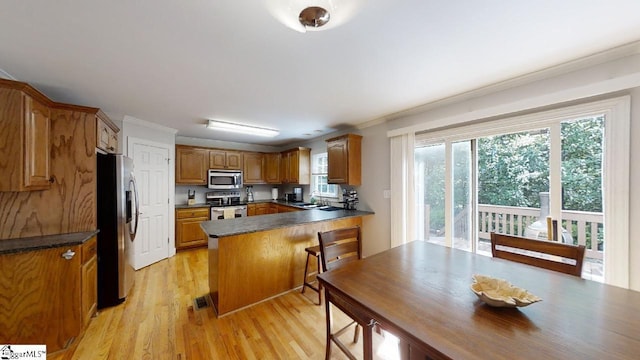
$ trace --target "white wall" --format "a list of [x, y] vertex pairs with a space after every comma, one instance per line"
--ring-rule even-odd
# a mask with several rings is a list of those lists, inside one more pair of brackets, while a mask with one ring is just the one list
[[359, 189], [361, 197], [370, 209], [375, 211], [376, 215], [364, 223], [367, 236], [363, 245], [365, 255], [370, 255], [389, 248], [390, 224], [390, 200], [382, 198], [382, 191], [390, 187], [388, 131], [397, 132], [403, 129], [427, 129], [510, 115], [522, 112], [530, 112], [627, 94], [632, 97], [631, 114], [630, 214], [631, 233], [630, 246], [630, 288], [640, 291], [640, 238], [633, 224], [640, 224], [640, 189], [633, 184], [640, 184], [640, 56], [634, 48], [632, 52], [613, 59], [601, 56], [508, 82], [409, 111], [395, 116], [385, 124], [380, 124], [360, 130], [363, 137], [363, 184]]

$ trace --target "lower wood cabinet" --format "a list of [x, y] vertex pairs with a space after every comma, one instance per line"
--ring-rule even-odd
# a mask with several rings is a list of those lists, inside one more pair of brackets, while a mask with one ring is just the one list
[[208, 242], [208, 235], [201, 229], [200, 224], [201, 222], [210, 220], [210, 207], [203, 207], [199, 208], [194, 208], [176, 209], [176, 249], [178, 250], [202, 246], [206, 246]]
[[92, 316], [95, 315], [97, 308], [97, 238], [94, 237], [83, 244], [81, 248], [82, 261], [81, 282], [81, 302], [82, 322], [84, 326], [87, 326]]
[[[96, 259], [95, 255], [88, 258], [84, 265], [82, 260], [83, 246], [76, 245], [0, 255], [0, 317], [2, 324], [0, 328], [0, 341], [6, 344], [46, 344], [48, 353], [53, 353], [66, 348], [79, 336], [87, 320], [95, 310], [97, 289], [96, 284]], [[95, 237], [90, 240], [95, 244]]]
[[302, 211], [304, 210], [295, 207], [274, 203], [267, 202], [261, 203], [248, 204], [247, 211], [247, 216], [251, 216], [271, 214], [298, 211]]
[[304, 210], [295, 207], [279, 204], [278, 205], [278, 213], [293, 212], [298, 211], [302, 211]]

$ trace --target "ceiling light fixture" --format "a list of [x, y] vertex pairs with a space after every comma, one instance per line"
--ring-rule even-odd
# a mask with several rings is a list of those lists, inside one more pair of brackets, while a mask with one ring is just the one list
[[241, 133], [260, 136], [269, 137], [273, 137], [279, 135], [279, 130], [248, 125], [218, 120], [208, 120], [207, 128], [221, 131], [230, 132]]
[[290, 28], [300, 32], [324, 30], [338, 26], [352, 18], [365, 0], [266, 0], [266, 5], [268, 9], [275, 18]]

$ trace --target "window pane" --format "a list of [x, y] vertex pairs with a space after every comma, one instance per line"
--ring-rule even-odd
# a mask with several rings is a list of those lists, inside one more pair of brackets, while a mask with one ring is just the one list
[[586, 246], [587, 250], [583, 267], [583, 276], [593, 280], [603, 281], [604, 220], [602, 200], [603, 176], [602, 163], [603, 159], [605, 115], [600, 115], [587, 118], [561, 122], [562, 156], [562, 211], [563, 241]]
[[472, 164], [471, 141], [456, 142], [452, 144], [453, 156], [452, 162], [453, 166], [453, 241], [453, 247], [468, 251], [472, 251], [472, 196], [471, 190], [472, 180]]
[[445, 147], [444, 143], [416, 148], [415, 152], [416, 194], [417, 196], [417, 227], [416, 236], [420, 239], [428, 240], [429, 242], [444, 243], [445, 217]]
[[[540, 193], [549, 193], [549, 128], [482, 138], [478, 138], [478, 252], [490, 253], [490, 231], [521, 236], [536, 237], [543, 229], [546, 233], [546, 214], [540, 214]], [[545, 219], [535, 230], [525, 230], [528, 225], [538, 220], [542, 215]]]

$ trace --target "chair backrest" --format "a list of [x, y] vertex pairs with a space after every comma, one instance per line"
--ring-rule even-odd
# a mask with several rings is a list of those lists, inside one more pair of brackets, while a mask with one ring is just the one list
[[320, 246], [322, 266], [322, 271], [327, 271], [339, 267], [348, 262], [361, 259], [361, 244], [360, 227], [355, 227], [345, 228], [322, 232], [318, 232], [318, 238]]
[[[491, 233], [491, 242], [492, 256], [535, 266], [560, 272], [576, 276], [581, 276], [585, 249], [583, 245], [577, 246], [550, 241], [529, 239], [516, 236], [495, 233]], [[566, 259], [572, 260], [571, 262], [564, 260]]]

